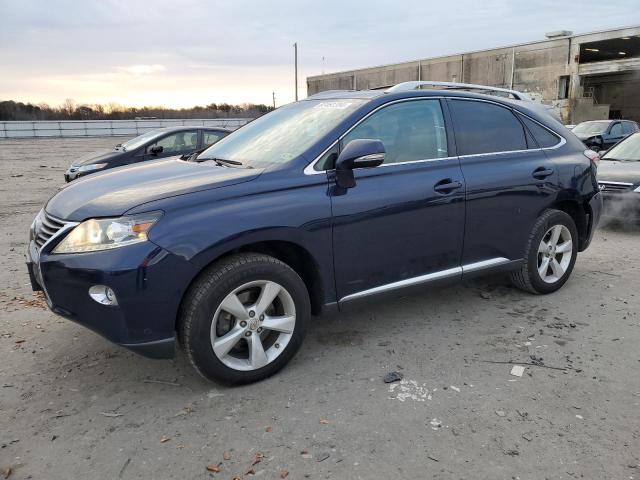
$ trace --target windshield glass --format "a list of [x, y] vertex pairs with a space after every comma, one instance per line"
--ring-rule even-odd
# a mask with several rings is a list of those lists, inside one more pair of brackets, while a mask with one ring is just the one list
[[640, 133], [635, 133], [609, 150], [602, 158], [604, 160], [638, 161], [640, 161]]
[[164, 130], [152, 130], [130, 140], [124, 143], [119, 147], [127, 151], [131, 151], [136, 149], [155, 138], [167, 132]]
[[609, 121], [590, 121], [588, 122], [583, 122], [574, 127], [572, 131], [577, 134], [600, 134], [605, 132], [609, 124]]
[[326, 134], [342, 120], [363, 104], [367, 100], [353, 99], [341, 99], [328, 101], [314, 100], [301, 101], [284, 106], [255, 120], [216, 143], [198, 156], [197, 161], [217, 158], [242, 162], [245, 166], [261, 167], [288, 162], [300, 155], [322, 136]]

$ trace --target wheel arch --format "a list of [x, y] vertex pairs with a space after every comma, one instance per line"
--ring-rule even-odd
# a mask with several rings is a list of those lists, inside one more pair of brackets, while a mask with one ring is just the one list
[[590, 223], [590, 209], [587, 205], [583, 204], [576, 200], [563, 200], [555, 203], [549, 207], [567, 213], [573, 220], [578, 231], [578, 250], [583, 251], [588, 246]]
[[183, 292], [176, 318], [176, 329], [178, 324], [183, 307], [183, 303], [191, 287], [208, 268], [215, 263], [231, 255], [241, 253], [262, 253], [276, 258], [289, 266], [301, 277], [308, 291], [311, 304], [311, 311], [315, 316], [322, 312], [325, 301], [325, 291], [318, 263], [308, 249], [294, 242], [282, 240], [263, 240], [244, 244], [227, 250], [210, 260], [197, 271]]

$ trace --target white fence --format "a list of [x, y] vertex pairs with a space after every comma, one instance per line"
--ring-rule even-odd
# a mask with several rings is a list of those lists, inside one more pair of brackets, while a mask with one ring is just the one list
[[196, 126], [221, 127], [233, 130], [249, 122], [250, 118], [219, 118], [217, 119], [163, 119], [141, 120], [101, 120], [79, 121], [0, 121], [0, 138], [68, 137], [111, 136], [135, 136], [160, 127], [183, 126]]

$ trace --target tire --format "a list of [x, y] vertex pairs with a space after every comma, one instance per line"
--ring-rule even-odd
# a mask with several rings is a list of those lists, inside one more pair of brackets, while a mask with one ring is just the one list
[[[516, 288], [535, 294], [545, 294], [555, 292], [566, 283], [574, 267], [578, 250], [578, 233], [573, 219], [565, 212], [558, 210], [546, 210], [536, 221], [527, 242], [523, 264], [520, 269], [511, 273], [511, 279]], [[553, 245], [554, 234], [558, 235], [557, 245]], [[548, 262], [545, 269], [545, 258]]]
[[178, 331], [179, 342], [194, 368], [207, 379], [224, 383], [239, 384], [255, 382], [271, 376], [282, 368], [291, 360], [302, 344], [311, 313], [309, 295], [304, 283], [294, 270], [284, 263], [268, 255], [251, 253], [230, 255], [212, 265], [201, 274], [187, 292], [180, 311]]

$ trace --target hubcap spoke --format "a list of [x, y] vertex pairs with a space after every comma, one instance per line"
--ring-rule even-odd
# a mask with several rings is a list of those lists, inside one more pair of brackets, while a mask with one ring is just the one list
[[555, 258], [551, 260], [550, 265], [551, 263], [551, 268], [555, 277], [558, 279], [564, 274], [564, 269], [560, 263], [555, 259]]
[[557, 245], [556, 249], [556, 253], [570, 253], [572, 250], [572, 243], [569, 239], [569, 241], [565, 241], [565, 242], [558, 245]]
[[268, 363], [268, 359], [261, 340], [259, 334], [255, 334], [248, 337], [249, 349], [250, 350], [249, 357], [249, 362], [252, 368], [256, 369], [262, 367]]
[[549, 268], [550, 259], [549, 257], [544, 257], [538, 269], [540, 275], [543, 279], [547, 276], [548, 266]]
[[235, 327], [223, 336], [216, 339], [213, 343], [213, 347], [214, 351], [219, 358], [226, 356], [229, 351], [235, 346], [242, 337], [245, 329], [237, 325]]
[[279, 317], [266, 317], [261, 325], [264, 329], [272, 330], [284, 333], [293, 333], [295, 326], [295, 316], [281, 316]]
[[262, 315], [265, 311], [271, 304], [279, 293], [282, 287], [274, 282], [266, 282], [262, 288], [258, 301], [256, 302], [255, 309], [257, 315]]
[[249, 318], [249, 315], [247, 310], [238, 297], [234, 292], [225, 298], [220, 307], [225, 311], [231, 314], [239, 320], [245, 320]]
[[549, 252], [549, 244], [545, 242], [544, 243], [544, 239], [540, 244], [538, 249], [538, 253], [545, 253], [545, 254]]
[[549, 241], [549, 244], [554, 247], [557, 245], [559, 239], [562, 232], [562, 225], [557, 225], [553, 227], [551, 237]]

